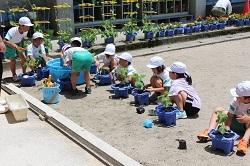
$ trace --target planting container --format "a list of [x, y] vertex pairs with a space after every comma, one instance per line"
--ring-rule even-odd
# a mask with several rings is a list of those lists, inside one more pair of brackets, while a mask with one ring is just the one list
[[100, 84], [103, 85], [110, 85], [111, 84], [111, 80], [109, 74], [97, 74], [98, 79], [100, 80]]
[[114, 90], [115, 96], [116, 98], [123, 97], [128, 98], [128, 91], [131, 87], [131, 85], [129, 84], [127, 85], [123, 84], [111, 84], [111, 88]]
[[25, 74], [19, 74], [18, 77], [21, 81], [21, 85], [26, 86], [34, 86], [35, 84], [35, 80], [37, 76], [37, 74], [32, 72], [28, 72]]
[[72, 86], [71, 81], [69, 78], [60, 79], [58, 78], [56, 82], [60, 85], [61, 92], [65, 91], [69, 91], [72, 90]]
[[[142, 90], [138, 88], [134, 88], [132, 91], [132, 93], [131, 93], [134, 97], [134, 99], [135, 103], [139, 103], [139, 105], [148, 105], [149, 103], [149, 98], [150, 92], [148, 91], [142, 91]], [[142, 93], [140, 92], [141, 90], [142, 92]]]
[[10, 95], [5, 97], [5, 99], [10, 110], [13, 114], [15, 119], [17, 120], [15, 121], [22, 121], [27, 119], [27, 112], [29, 107], [30, 107], [26, 100], [25, 100], [21, 94], [13, 94], [15, 95]]
[[228, 130], [224, 135], [220, 134], [217, 130], [213, 129], [209, 132], [209, 137], [212, 138], [212, 150], [220, 149], [224, 151], [225, 154], [230, 154], [233, 149], [234, 145], [234, 141], [238, 139], [239, 137], [239, 135], [231, 130]]
[[[170, 106], [167, 107], [167, 108], [163, 105], [157, 105], [155, 109], [156, 109], [156, 112], [158, 116], [159, 122], [165, 122], [166, 126], [176, 125], [176, 114], [179, 110], [177, 108]], [[166, 110], [168, 111], [170, 112], [166, 112]]]

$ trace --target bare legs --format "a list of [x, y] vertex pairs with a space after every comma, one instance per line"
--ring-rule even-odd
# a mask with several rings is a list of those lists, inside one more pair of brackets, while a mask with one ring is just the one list
[[178, 109], [182, 111], [184, 110], [184, 108], [187, 96], [187, 93], [183, 92], [185, 91], [180, 91], [178, 95], [174, 96], [170, 96], [171, 101], [175, 103], [176, 104]]

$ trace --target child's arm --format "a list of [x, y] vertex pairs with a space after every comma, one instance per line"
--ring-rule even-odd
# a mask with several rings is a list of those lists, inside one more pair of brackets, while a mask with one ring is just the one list
[[43, 54], [43, 58], [46, 63], [48, 60], [47, 56], [45, 55], [47, 54]]
[[100, 69], [100, 64], [96, 57], [94, 55], [93, 59], [95, 63], [95, 64], [97, 67], [97, 69]]
[[232, 119], [234, 115], [235, 114], [233, 114], [229, 112], [227, 113], [228, 117], [225, 123], [226, 128], [229, 130], [231, 125]]
[[239, 123], [246, 123], [250, 122], [250, 116], [246, 115], [248, 114], [242, 113], [243, 114], [236, 117], [238, 118], [236, 118]]

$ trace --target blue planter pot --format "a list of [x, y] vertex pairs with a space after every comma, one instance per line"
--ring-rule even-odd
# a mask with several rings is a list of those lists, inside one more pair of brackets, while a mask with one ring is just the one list
[[174, 29], [166, 29], [165, 34], [165, 36], [173, 36], [174, 34]]
[[71, 91], [73, 89], [72, 86], [70, 78], [59, 79], [59, 77], [56, 82], [60, 85], [61, 92], [66, 91]]
[[165, 33], [165, 31], [163, 30], [161, 31], [156, 33], [156, 37], [164, 37]]
[[213, 129], [209, 132], [209, 137], [212, 138], [212, 150], [220, 149], [224, 151], [225, 154], [230, 154], [233, 149], [234, 145], [234, 141], [238, 139], [239, 137], [240, 136], [231, 130], [227, 131], [224, 135], [221, 135], [217, 130]]
[[176, 113], [180, 112], [179, 111], [177, 108], [170, 106], [166, 108], [164, 105], [159, 105], [155, 107], [156, 113], [157, 113], [159, 122], [165, 122], [165, 123], [167, 126], [176, 125]]
[[193, 26], [193, 32], [195, 33], [200, 32], [200, 26]]
[[97, 76], [100, 81], [100, 85], [110, 85], [111, 84], [111, 80], [109, 74], [97, 74]]
[[244, 25], [244, 21], [242, 20], [235, 20], [235, 25], [238, 26], [243, 26]]
[[41, 67], [43, 68], [38, 68], [36, 69], [37, 77], [38, 79], [47, 78], [49, 75], [49, 68], [45, 67]]
[[132, 91], [132, 93], [131, 93], [134, 97], [134, 99], [135, 103], [139, 103], [139, 105], [148, 105], [149, 103], [149, 97], [150, 93], [149, 91], [145, 91], [138, 88], [134, 88]]
[[175, 28], [174, 33], [175, 35], [182, 34], [183, 34], [183, 29], [185, 28], [182, 27], [180, 28]]
[[34, 86], [35, 84], [35, 80], [37, 76], [37, 74], [36, 73], [28, 72], [24, 74], [19, 74], [18, 76], [21, 81], [21, 85], [26, 86]]
[[97, 65], [96, 67], [95, 63], [92, 63], [90, 70], [90, 74], [96, 74], [97, 72]]
[[226, 26], [230, 26], [234, 24], [234, 20], [227, 20], [226, 22]]
[[189, 27], [185, 27], [184, 30], [184, 34], [189, 34], [193, 32], [193, 28]]
[[210, 24], [209, 26], [209, 30], [213, 30], [212, 31], [217, 29], [217, 24]]
[[91, 48], [90, 47], [92, 46], [88, 41], [84, 41], [83, 43], [83, 47]]
[[137, 36], [137, 33], [132, 33], [134, 34], [129, 33], [127, 34], [126, 35], [126, 41], [134, 41], [136, 36]]
[[144, 32], [144, 39], [153, 39], [154, 35], [154, 33], [152, 32]]
[[244, 25], [250, 25], [250, 20], [249, 19], [245, 19], [244, 21]]
[[217, 29], [224, 29], [225, 27], [225, 23], [218, 23], [217, 25]]
[[12, 14], [10, 11], [7, 11], [7, 15], [8, 21], [13, 21]]
[[207, 24], [202, 24], [201, 26], [201, 30], [202, 32], [210, 30], [209, 29], [209, 25]]
[[113, 89], [115, 94], [115, 98], [124, 97], [124, 98], [128, 98], [128, 91], [131, 87], [131, 86], [129, 83], [128, 85], [122, 84], [111, 84], [111, 88]]
[[105, 41], [106, 44], [113, 43], [114, 43], [114, 37], [109, 37], [111, 38], [106, 38]]

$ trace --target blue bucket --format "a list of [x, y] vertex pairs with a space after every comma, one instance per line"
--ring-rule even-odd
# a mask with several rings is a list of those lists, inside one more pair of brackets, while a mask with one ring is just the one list
[[59, 95], [60, 91], [61, 91], [59, 87], [61, 85], [57, 84], [55, 87], [42, 87], [43, 93], [43, 99], [44, 103], [49, 104], [54, 104], [59, 102]]

